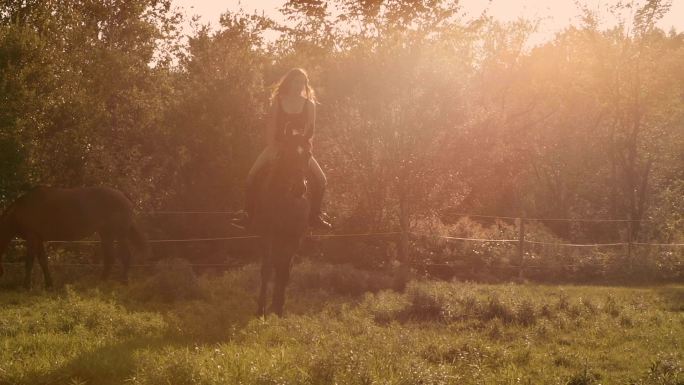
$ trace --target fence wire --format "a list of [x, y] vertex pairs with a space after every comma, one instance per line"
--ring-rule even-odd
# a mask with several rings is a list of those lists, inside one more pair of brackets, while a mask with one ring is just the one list
[[[397, 231], [350, 233], [343, 234], [309, 234], [306, 238], [312, 239], [357, 238], [400, 236], [404, 234], [415, 237], [437, 238], [452, 241], [491, 243], [510, 243], [567, 247], [590, 248], [615, 247], [632, 245], [654, 247], [666, 247], [670, 248], [683, 247], [684, 243], [654, 243], [632, 242], [599, 243], [585, 244], [535, 241], [523, 239], [497, 239], [447, 236]], [[630, 223], [635, 222], [653, 222], [649, 220], [613, 219], [573, 218], [537, 218], [484, 215], [457, 213], [451, 215], [474, 218], [502, 219], [526, 221], [535, 221], [598, 222]], [[254, 235], [240, 236], [164, 239], [154, 239], [146, 241], [153, 244], [170, 243], [191, 243], [229, 241], [251, 239], [256, 239], [261, 237]], [[176, 211], [170, 210], [168, 211], [152, 211], [140, 212], [140, 214], [148, 216], [187, 215], [235, 215], [237, 211]], [[44, 243], [51, 244], [100, 244], [100, 240], [80, 240], [68, 241], [52, 240]], [[511, 269], [540, 269], [549, 267], [521, 264], [523, 265], [509, 265], [490, 268]], [[236, 266], [235, 264], [223, 263], [190, 263], [189, 266], [204, 267], [219, 267]], [[89, 267], [99, 266], [99, 264], [87, 263], [56, 263], [52, 266], [68, 266]], [[590, 265], [571, 264], [560, 266], [567, 268], [575, 268], [586, 267]], [[453, 267], [454, 265], [436, 263], [438, 264], [418, 264], [422, 266], [444, 266]], [[156, 266], [155, 264], [136, 264], [129, 267], [149, 267]], [[5, 265], [24, 265], [20, 262], [12, 262]], [[20, 239], [14, 239], [12, 243], [26, 243]]]

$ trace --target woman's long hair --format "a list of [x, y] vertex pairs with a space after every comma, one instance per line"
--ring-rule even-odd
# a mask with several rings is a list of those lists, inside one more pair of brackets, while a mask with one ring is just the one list
[[291, 86], [292, 80], [298, 76], [302, 76], [305, 80], [305, 84], [304, 89], [302, 95], [307, 99], [315, 103], [316, 99], [315, 92], [311, 86], [310, 86], [308, 74], [304, 69], [300, 68], [293, 68], [284, 75], [279, 80], [274, 87], [271, 97], [271, 101], [277, 98]]

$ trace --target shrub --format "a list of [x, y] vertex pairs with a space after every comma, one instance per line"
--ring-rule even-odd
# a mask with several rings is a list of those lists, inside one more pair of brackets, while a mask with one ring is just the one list
[[497, 295], [493, 295], [489, 297], [488, 302], [485, 306], [482, 313], [483, 319], [488, 320], [492, 319], [497, 318], [506, 323], [511, 322], [515, 320], [515, 315], [512, 309], [507, 305], [503, 303]]
[[444, 318], [446, 306], [445, 306], [444, 302], [435, 292], [424, 286], [410, 285], [407, 291], [407, 296], [411, 305], [407, 310], [413, 318], [425, 320], [438, 320]]
[[537, 316], [534, 306], [529, 300], [523, 300], [519, 305], [516, 310], [516, 318], [517, 322], [523, 325], [527, 326], [532, 325], [536, 322]]

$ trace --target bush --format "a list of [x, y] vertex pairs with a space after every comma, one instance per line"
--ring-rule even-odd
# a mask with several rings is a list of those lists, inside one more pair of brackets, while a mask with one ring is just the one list
[[516, 318], [517, 322], [523, 325], [527, 326], [532, 325], [536, 323], [537, 315], [533, 304], [528, 300], [523, 300], [520, 304], [516, 310]]
[[425, 320], [443, 320], [447, 318], [449, 312], [448, 309], [449, 307], [445, 300], [439, 294], [437, 290], [426, 285], [419, 286], [411, 285], [407, 291], [407, 295], [410, 305], [407, 310], [407, 311], [411, 318]]
[[489, 320], [497, 318], [506, 323], [511, 322], [515, 320], [515, 315], [512, 309], [508, 305], [503, 303], [498, 296], [494, 295], [489, 297], [488, 301], [484, 308], [482, 312], [482, 316], [484, 320]]

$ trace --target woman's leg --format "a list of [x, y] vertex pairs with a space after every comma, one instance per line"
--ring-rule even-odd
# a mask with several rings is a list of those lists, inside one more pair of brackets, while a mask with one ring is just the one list
[[257, 179], [259, 178], [262, 171], [275, 157], [277, 153], [277, 148], [273, 146], [268, 146], [259, 155], [248, 173], [246, 180], [245, 203], [245, 210], [247, 213], [247, 217], [242, 219], [243, 225], [246, 225], [250, 220], [254, 213], [256, 191], [258, 183]]
[[314, 157], [310, 157], [309, 165], [311, 176], [313, 176], [318, 184], [324, 189], [327, 183], [327, 179], [319, 164]]
[[326, 177], [317, 161], [312, 157], [309, 163], [309, 172], [310, 198], [311, 206], [310, 217], [312, 225], [323, 228], [330, 228], [331, 226], [322, 216], [321, 207], [327, 181]]
[[254, 180], [260, 171], [273, 159], [274, 159], [277, 153], [277, 149], [272, 146], [268, 146], [259, 155], [248, 173], [246, 181], [248, 188], [253, 184]]

